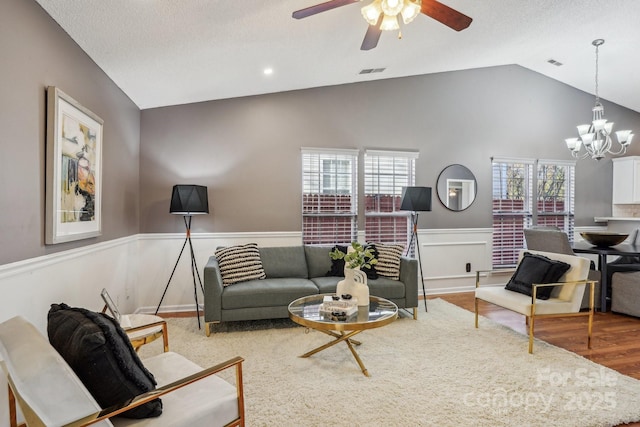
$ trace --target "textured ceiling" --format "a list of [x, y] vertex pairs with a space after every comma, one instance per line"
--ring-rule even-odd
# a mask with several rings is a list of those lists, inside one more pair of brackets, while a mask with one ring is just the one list
[[[600, 97], [640, 112], [640, 80], [636, 74], [640, 68], [640, 27], [636, 21], [640, 16], [640, 0], [440, 0], [474, 19], [469, 28], [458, 33], [423, 15], [402, 29], [402, 40], [394, 33], [383, 33], [377, 48], [361, 52], [360, 46], [367, 27], [358, 9], [365, 3], [349, 5], [301, 20], [292, 19], [291, 12], [326, 0], [36, 0], [141, 109], [371, 80], [509, 64], [517, 64], [587, 92], [594, 93], [595, 55], [591, 41], [601, 37], [607, 41], [600, 49]], [[381, 73], [360, 75], [360, 69], [387, 68]], [[559, 67], [547, 63], [550, 58], [565, 64]], [[265, 67], [273, 67], [273, 75], [262, 74]]]

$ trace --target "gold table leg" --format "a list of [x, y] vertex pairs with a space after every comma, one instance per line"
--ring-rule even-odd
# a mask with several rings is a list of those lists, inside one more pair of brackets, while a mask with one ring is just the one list
[[346, 333], [341, 331], [339, 335], [332, 331], [328, 331], [320, 330], [323, 332], [335, 338], [336, 339], [332, 341], [314, 349], [299, 357], [307, 358], [317, 353], [333, 346], [340, 342], [345, 342], [349, 348], [364, 375], [368, 377], [370, 376], [367, 370], [355, 349], [354, 345], [360, 345], [360, 341], [353, 340], [350, 338], [363, 331], [359, 330]]

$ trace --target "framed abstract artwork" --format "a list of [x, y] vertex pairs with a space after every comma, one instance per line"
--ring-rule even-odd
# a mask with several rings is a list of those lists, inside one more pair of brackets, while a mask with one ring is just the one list
[[56, 87], [50, 86], [47, 91], [46, 183], [46, 207], [45, 240], [46, 244], [54, 244], [98, 236], [101, 234], [102, 163], [103, 127], [103, 120]]

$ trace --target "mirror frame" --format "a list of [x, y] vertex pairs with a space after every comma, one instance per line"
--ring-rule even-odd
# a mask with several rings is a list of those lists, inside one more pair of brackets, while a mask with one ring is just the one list
[[[437, 179], [436, 188], [439, 200], [444, 207], [453, 212], [460, 212], [469, 208], [474, 202], [477, 196], [477, 179], [471, 170], [460, 164], [452, 164], [445, 167], [440, 173]], [[467, 205], [460, 209], [449, 207], [449, 181], [453, 181], [460, 182], [463, 187], [465, 182], [469, 183], [473, 182], [473, 195]]]

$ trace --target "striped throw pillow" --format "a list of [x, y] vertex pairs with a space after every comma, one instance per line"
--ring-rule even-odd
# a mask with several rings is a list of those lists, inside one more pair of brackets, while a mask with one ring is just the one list
[[379, 243], [375, 243], [375, 246], [378, 252], [378, 262], [374, 267], [379, 276], [386, 277], [395, 280], [399, 280], [400, 266], [400, 259], [404, 251], [404, 245], [394, 245]]
[[249, 244], [234, 246], [216, 250], [215, 255], [218, 261], [223, 283], [223, 286], [227, 286], [244, 281], [267, 278], [263, 268], [257, 244], [255, 243], [249, 243]]

